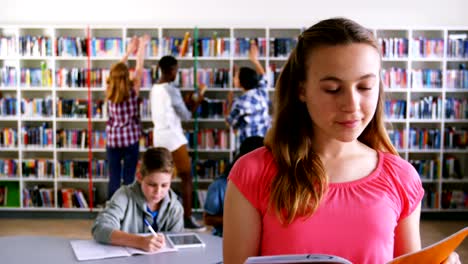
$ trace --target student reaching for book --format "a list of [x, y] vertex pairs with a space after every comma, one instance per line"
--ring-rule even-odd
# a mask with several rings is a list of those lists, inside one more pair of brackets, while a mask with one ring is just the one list
[[[301, 34], [280, 75], [275, 92], [273, 124], [265, 139], [265, 146], [247, 154], [238, 160], [232, 169], [229, 177], [224, 206], [223, 254], [225, 263], [243, 263], [249, 256], [291, 254], [326, 254], [340, 256], [354, 263], [385, 263], [401, 255], [421, 249], [419, 226], [421, 203], [424, 193], [419, 176], [411, 164], [399, 157], [389, 138], [384, 126], [383, 105], [383, 86], [380, 79], [381, 59], [378, 43], [371, 31], [348, 19], [337, 18], [320, 21]], [[452, 253], [449, 263], [460, 263], [456, 253]]]
[[183, 213], [183, 208], [179, 201], [175, 192], [170, 189], [174, 168], [174, 163], [170, 151], [164, 148], [150, 148], [143, 154], [139, 177], [136, 182], [128, 186], [124, 185], [117, 190], [111, 199], [107, 203], [105, 208], [97, 217], [92, 227], [92, 233], [93, 237], [97, 242], [116, 245], [133, 247], [148, 251], [153, 251], [157, 250], [165, 245], [165, 240], [163, 235], [158, 234], [157, 236], [151, 235], [142, 236], [138, 234], [151, 232], [147, 224], [148, 222], [156, 232], [180, 232], [184, 230]]
[[229, 113], [226, 118], [226, 122], [234, 129], [239, 131], [239, 137], [240, 145], [246, 138], [254, 136], [264, 137], [271, 124], [271, 118], [269, 112], [270, 101], [268, 95], [267, 88], [267, 84], [265, 76], [265, 71], [258, 59], [258, 48], [254, 42], [252, 42], [249, 54], [249, 59], [255, 67], [255, 70], [248, 67], [242, 67], [234, 72], [234, 86], [242, 89], [242, 95], [234, 99], [232, 91], [228, 93], [227, 102], [227, 109]]
[[193, 188], [191, 163], [187, 145], [188, 142], [182, 127], [182, 120], [189, 120], [200, 104], [204, 100], [205, 85], [201, 85], [199, 92], [195, 93], [189, 93], [183, 98], [179, 88], [174, 85], [178, 70], [178, 64], [177, 59], [172, 56], [165, 56], [160, 59], [158, 65], [161, 72], [161, 76], [157, 84], [154, 84], [150, 91], [151, 113], [151, 117], [154, 125], [153, 134], [153, 145], [167, 148], [172, 153], [178, 175], [181, 179], [182, 183], [182, 195], [184, 210], [184, 216], [185, 230], [202, 231], [206, 228], [199, 224], [192, 216], [192, 190]]
[[[150, 36], [146, 35], [139, 38], [133, 37], [128, 46], [125, 54], [119, 63], [112, 65], [107, 81], [106, 96], [108, 103], [108, 120], [106, 124], [106, 129], [107, 141], [106, 152], [109, 165], [109, 174], [108, 195], [109, 199], [120, 186], [123, 178], [123, 184], [127, 185], [133, 183], [135, 179], [135, 175], [139, 152], [139, 140], [141, 132], [141, 122], [139, 114], [139, 93], [143, 71], [144, 53]], [[126, 63], [129, 55], [136, 52], [136, 66], [133, 76], [130, 72]], [[123, 166], [121, 162], [123, 159]]]

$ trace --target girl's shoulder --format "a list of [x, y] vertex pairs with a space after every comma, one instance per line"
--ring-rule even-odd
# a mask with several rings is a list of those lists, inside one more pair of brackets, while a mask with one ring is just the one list
[[260, 147], [244, 155], [240, 158], [238, 159], [234, 165], [235, 166], [238, 164], [243, 167], [246, 166], [249, 168], [252, 168], [259, 169], [268, 165], [274, 162], [274, 158], [271, 151], [266, 147]]
[[229, 175], [229, 180], [236, 181], [243, 184], [254, 186], [269, 184], [276, 173], [277, 169], [276, 165], [274, 161], [274, 157], [269, 149], [265, 147], [261, 147], [246, 154], [237, 160], [233, 166]]
[[388, 152], [381, 152], [381, 156], [383, 160], [382, 164], [383, 168], [387, 168], [386, 169], [390, 168], [394, 171], [400, 171], [398, 172], [414, 169], [414, 168], [411, 164], [411, 163], [399, 156]]

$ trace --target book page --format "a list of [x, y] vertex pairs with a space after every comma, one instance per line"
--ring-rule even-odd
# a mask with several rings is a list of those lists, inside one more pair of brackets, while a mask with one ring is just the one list
[[351, 264], [351, 262], [343, 258], [331, 255], [321, 254], [293, 254], [289, 255], [280, 255], [270, 256], [250, 257], [246, 260], [245, 264], [277, 264], [298, 263], [320, 263]]
[[130, 256], [130, 253], [124, 247], [109, 245], [100, 244], [93, 240], [74, 240], [70, 242], [76, 257], [79, 261], [100, 259], [116, 257]]
[[399, 264], [422, 263], [442, 263], [461, 243], [468, 234], [468, 227], [465, 228], [444, 239], [421, 250], [416, 252], [403, 255], [396, 258], [387, 264]]
[[151, 252], [146, 251], [135, 248], [130, 247], [126, 247], [127, 252], [132, 255], [141, 254], [146, 255], [163, 253], [168, 252], [175, 252], [179, 250], [168, 246], [166, 241], [166, 245], [157, 251]]

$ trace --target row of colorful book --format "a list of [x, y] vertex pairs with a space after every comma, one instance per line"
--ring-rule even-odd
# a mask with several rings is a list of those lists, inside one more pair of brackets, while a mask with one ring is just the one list
[[21, 136], [22, 142], [25, 147], [43, 148], [48, 147], [53, 147], [53, 139], [54, 131], [46, 122], [44, 124], [38, 127], [33, 127], [25, 126], [21, 128]]
[[106, 80], [109, 73], [109, 69], [97, 68], [90, 69], [89, 79], [88, 76], [88, 68], [81, 68], [73, 67], [71, 68], [60, 68], [56, 70], [55, 79], [55, 86], [62, 88], [87, 88], [88, 84], [88, 79], [90, 87], [106, 87]]
[[407, 38], [378, 38], [378, 42], [381, 50], [382, 56], [382, 57], [387, 58], [404, 58], [408, 57], [408, 43], [409, 43]]
[[[89, 160], [60, 160], [57, 165], [58, 175], [62, 178], [74, 178], [85, 179], [89, 178]], [[99, 160], [93, 159], [91, 162], [91, 170], [93, 178], [98, 178], [102, 179], [108, 177], [108, 160]]]
[[17, 85], [16, 81], [17, 79], [17, 72], [15, 67], [11, 66], [2, 66], [0, 69], [0, 86], [7, 87], [13, 87]]
[[[382, 69], [381, 76], [386, 87], [391, 88], [408, 88], [408, 83], [414, 88], [442, 88], [442, 69], [414, 69], [409, 73], [403, 68], [391, 67], [387, 69]], [[55, 86], [63, 88], [86, 88], [88, 85], [87, 68], [61, 68], [56, 70], [55, 79]], [[20, 87], [52, 87], [52, 78], [51, 69], [41, 68], [22, 68], [20, 78]], [[222, 88], [229, 87], [230, 81], [229, 74], [229, 70], [224, 68], [202, 68], [197, 70], [197, 79], [199, 84], [204, 84], [209, 87]], [[464, 69], [447, 69], [446, 76], [446, 88], [468, 88], [468, 71]], [[90, 69], [90, 87], [106, 87], [106, 80], [110, 70], [103, 68], [99, 69]], [[0, 86], [15, 87], [17, 75], [15, 67], [5, 66], [0, 71]], [[181, 68], [175, 82], [179, 87], [186, 88], [193, 88], [193, 68]], [[160, 75], [155, 64], [150, 68], [144, 69], [142, 81], [142, 87], [151, 87], [157, 80]], [[281, 69], [279, 69], [274, 63], [269, 66], [267, 79], [273, 88]]]
[[411, 159], [409, 161], [415, 168], [418, 173], [422, 179], [431, 180], [436, 180], [441, 178], [446, 179], [468, 179], [468, 175], [463, 175], [461, 168], [461, 162], [459, 158], [450, 154], [445, 154], [443, 159], [442, 166], [442, 172], [440, 169], [441, 164], [439, 158], [427, 159], [423, 160]]
[[462, 98], [446, 98], [445, 103], [445, 117], [448, 119], [468, 119], [468, 99], [466, 98], [460, 99]]
[[0, 159], [0, 177], [17, 177], [18, 173], [18, 160], [16, 159]]
[[442, 112], [443, 104], [441, 96], [426, 96], [410, 103], [409, 114], [410, 112], [410, 118], [419, 119], [440, 119], [442, 116]]
[[297, 43], [297, 39], [295, 38], [270, 38], [269, 56], [273, 58], [280, 57], [288, 57], [292, 50], [296, 45]]
[[40, 68], [22, 68], [20, 72], [21, 72], [20, 79], [20, 86], [23, 87], [51, 87], [52, 85], [52, 70], [44, 67]]
[[36, 36], [27, 35], [23, 36], [19, 36], [19, 52], [21, 56], [52, 56], [53, 52], [52, 51], [52, 38], [45, 36]]
[[412, 55], [416, 57], [425, 58], [442, 58], [444, 54], [444, 40], [441, 38], [432, 38], [418, 37], [413, 39], [411, 44], [412, 48]]
[[214, 179], [224, 174], [226, 171], [229, 161], [226, 159], [213, 160], [213, 159], [201, 159], [196, 162], [195, 170], [193, 174], [198, 176], [199, 179]]
[[[89, 145], [88, 138], [89, 133], [88, 133], [87, 129], [59, 129], [56, 134], [57, 138], [56, 139], [57, 143], [56, 144], [57, 148], [64, 148], [83, 149], [87, 149]], [[106, 148], [106, 131], [101, 131], [93, 130], [91, 134], [91, 144], [92, 148]]]
[[0, 55], [1, 57], [14, 56], [17, 54], [17, 45], [16, 38], [12, 36], [1, 36], [0, 34]]
[[406, 69], [403, 68], [391, 67], [390, 68], [381, 70], [381, 76], [383, 83], [386, 88], [407, 88], [408, 86], [408, 77]]
[[[88, 99], [69, 99], [59, 98], [57, 101], [57, 117], [76, 118], [89, 118], [88, 107]], [[93, 100], [92, 105], [91, 114], [93, 118], [107, 118], [107, 100]]]
[[14, 97], [7, 96], [3, 98], [0, 98], [0, 117], [11, 116], [13, 116], [17, 114], [17, 99]]
[[468, 58], [468, 35], [465, 33], [461, 34], [450, 34], [448, 35], [447, 56], [451, 58]]
[[53, 100], [50, 95], [43, 98], [22, 98], [20, 104], [21, 109], [21, 113], [23, 117], [48, 117], [52, 116], [53, 112]]
[[[197, 68], [197, 84], [203, 84], [208, 87], [219, 88], [229, 88], [230, 82], [229, 69], [225, 68]], [[178, 87], [185, 88], [194, 88], [194, 68], [180, 68], [177, 77], [175, 81]]]
[[[54, 189], [43, 185], [35, 185], [35, 186], [23, 189], [23, 199], [22, 203], [24, 208], [34, 207], [55, 208]], [[72, 188], [62, 188], [57, 191], [57, 206], [61, 208], [89, 208], [87, 198], [83, 190]]]
[[[51, 179], [55, 177], [55, 169], [57, 169], [58, 177], [62, 178], [83, 179], [89, 178], [89, 160], [58, 160], [57, 166], [55, 166], [54, 161], [50, 159], [26, 159], [22, 161], [22, 176], [26, 178]], [[0, 177], [16, 178], [19, 177], [18, 168], [18, 159], [2, 159], [0, 162]], [[91, 163], [91, 171], [94, 179], [95, 178], [103, 179], [108, 177], [108, 164], [107, 160], [101, 160], [93, 159]]]
[[402, 119], [406, 118], [406, 100], [386, 100], [384, 105], [384, 109], [385, 117], [389, 119]]
[[[155, 57], [159, 55], [158, 50], [159, 52], [159, 39], [155, 37], [151, 37], [146, 47], [145, 53], [145, 57]], [[126, 46], [128, 46], [131, 39], [131, 37], [127, 37], [126, 42]], [[132, 53], [131, 56], [136, 56], [136, 51], [133, 55]]]
[[459, 128], [453, 126], [445, 128], [444, 133], [444, 144], [445, 148], [452, 149], [467, 149], [468, 147], [468, 128]]
[[[18, 39], [19, 43], [19, 54], [26, 56], [51, 56], [53, 55], [67, 57], [87, 56], [87, 43], [88, 39], [85, 37], [79, 37], [61, 36], [54, 39], [48, 36], [21, 35]], [[440, 38], [433, 38], [417, 37], [412, 40], [413, 54], [419, 57], [431, 57], [433, 56], [442, 57], [443, 51], [444, 40]], [[408, 39], [399, 37], [386, 37], [378, 39], [383, 56], [389, 58], [400, 57], [407, 57], [408, 53]], [[447, 56], [451, 58], [459, 58], [468, 57], [468, 45], [467, 34], [448, 34]], [[108, 55], [108, 51], [121, 46], [122, 39], [118, 37], [92, 37], [91, 42], [94, 49], [107, 51], [103, 54]], [[17, 55], [16, 42], [16, 38], [11, 36], [0, 36], [0, 56], [13, 56]], [[184, 38], [176, 37], [163, 37], [163, 50], [170, 51], [162, 54], [170, 54], [174, 45], [181, 45]], [[152, 37], [146, 55], [149, 56], [158, 56], [158, 38]], [[207, 37], [201, 38], [204, 42], [229, 43], [230, 39], [228, 36], [217, 37], [216, 33], [211, 37]], [[286, 41], [294, 43], [297, 38], [270, 38], [270, 43], [275, 42], [274, 46], [269, 50], [273, 50], [278, 46], [283, 45], [276, 42]], [[237, 38], [234, 40], [245, 41], [250, 41], [251, 38]], [[253, 38], [258, 42], [264, 41], [263, 37]], [[188, 45], [193, 46], [192, 39], [190, 36], [188, 40]], [[229, 51], [229, 48], [217, 48], [218, 51], [225, 50]], [[53, 53], [52, 47], [54, 42], [56, 49]], [[218, 56], [219, 52], [215, 52], [212, 56]], [[103, 55], [95, 51], [94, 54]], [[106, 43], [103, 47], [101, 42]], [[127, 44], [130, 37], [126, 39]], [[210, 43], [205, 45], [214, 45]]]
[[22, 160], [22, 176], [28, 178], [35, 178], [40, 179], [49, 178], [53, 178], [55, 174], [55, 169], [54, 162], [53, 160], [39, 159], [24, 159], [26, 160]]
[[185, 134], [188, 141], [188, 145], [191, 149], [195, 147], [195, 137], [197, 137], [197, 145], [199, 149], [229, 149], [229, 130], [223, 129], [201, 129], [196, 135], [193, 130], [185, 130]]
[[18, 138], [17, 129], [13, 128], [0, 128], [0, 147], [6, 148], [10, 148], [17, 147], [18, 145]]
[[456, 69], [447, 69], [446, 76], [446, 87], [449, 88], [468, 88], [468, 70], [464, 69], [454, 70]]
[[442, 70], [438, 69], [412, 69], [410, 74], [411, 78], [410, 84], [412, 88], [441, 88], [442, 86]]

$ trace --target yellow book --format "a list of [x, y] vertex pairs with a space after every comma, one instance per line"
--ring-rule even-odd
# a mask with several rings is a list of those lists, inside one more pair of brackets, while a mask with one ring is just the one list
[[184, 38], [181, 45], [180, 53], [180, 57], [184, 57], [186, 52], [187, 52], [188, 48], [188, 42], [190, 37], [190, 33], [188, 32], [186, 32], [184, 36]]
[[400, 264], [423, 263], [442, 263], [450, 254], [456, 250], [456, 249], [463, 241], [468, 234], [468, 227], [465, 228], [442, 240], [427, 247], [416, 252], [406, 254], [398, 257], [388, 263], [389, 264]]

